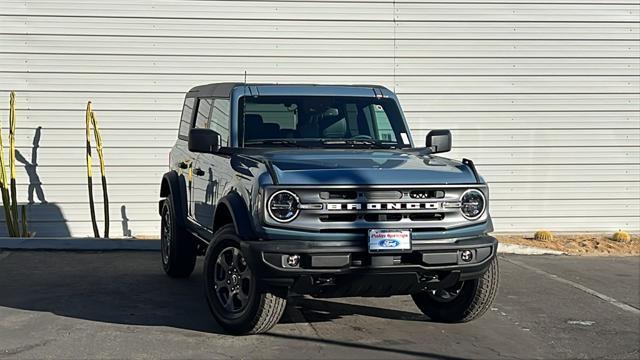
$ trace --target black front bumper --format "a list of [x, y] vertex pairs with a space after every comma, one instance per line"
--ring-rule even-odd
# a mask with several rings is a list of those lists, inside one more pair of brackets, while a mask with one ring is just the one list
[[[243, 242], [244, 254], [250, 254], [251, 265], [262, 282], [268, 286], [286, 288], [296, 293], [328, 297], [361, 296], [385, 296], [416, 293], [424, 290], [450, 287], [457, 282], [478, 278], [485, 272], [491, 260], [496, 256], [497, 242], [495, 238], [487, 235], [458, 239], [413, 241], [411, 252], [399, 254], [370, 254], [365, 244], [361, 241], [273, 240]], [[287, 262], [289, 255], [300, 255], [299, 265], [292, 266]], [[467, 257], [463, 259], [462, 253], [466, 250]], [[473, 256], [468, 259], [469, 251]]]

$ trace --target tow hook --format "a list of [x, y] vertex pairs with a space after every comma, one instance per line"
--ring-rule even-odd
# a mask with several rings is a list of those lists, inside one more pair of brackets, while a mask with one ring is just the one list
[[452, 271], [445, 276], [441, 278], [437, 275], [424, 276], [424, 274], [420, 279], [420, 286], [422, 291], [426, 290], [443, 289], [449, 288], [453, 286], [459, 280], [460, 276], [460, 271]]

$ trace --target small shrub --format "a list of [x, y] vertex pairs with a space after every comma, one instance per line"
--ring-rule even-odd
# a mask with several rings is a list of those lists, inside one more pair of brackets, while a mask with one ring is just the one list
[[534, 235], [534, 239], [540, 241], [549, 241], [553, 240], [553, 233], [549, 231], [545, 230], [538, 230], [540, 231], [536, 231]]
[[616, 232], [615, 232], [612, 237], [612, 240], [619, 242], [627, 242], [631, 240], [631, 237], [629, 233], [625, 231], [620, 230]]

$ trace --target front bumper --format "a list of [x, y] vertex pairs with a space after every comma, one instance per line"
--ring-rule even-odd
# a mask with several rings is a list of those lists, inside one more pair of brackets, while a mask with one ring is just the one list
[[[414, 240], [411, 252], [399, 254], [369, 254], [366, 243], [361, 240], [332, 240], [328, 241], [306, 240], [276, 240], [248, 241], [243, 243], [245, 254], [250, 254], [251, 264], [257, 275], [265, 285], [287, 288], [296, 293], [328, 297], [361, 296], [386, 296], [413, 293], [426, 290], [449, 287], [460, 281], [478, 278], [485, 272], [491, 260], [496, 256], [497, 242], [495, 238], [487, 235], [453, 239], [429, 240]], [[300, 255], [300, 263], [295, 266], [288, 265], [287, 258], [291, 255]], [[473, 255], [470, 260], [461, 256], [466, 249]]]

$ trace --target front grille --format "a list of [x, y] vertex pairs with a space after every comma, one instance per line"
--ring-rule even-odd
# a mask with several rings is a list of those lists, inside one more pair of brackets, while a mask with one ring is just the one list
[[346, 227], [355, 224], [361, 224], [368, 227], [374, 227], [378, 224], [388, 224], [392, 226], [399, 226], [398, 223], [405, 224], [409, 227], [413, 227], [417, 224], [430, 223], [442, 221], [445, 217], [443, 201], [446, 196], [446, 189], [408, 189], [404, 190], [382, 189], [365, 189], [343, 190], [319, 191], [317, 196], [322, 200], [322, 209], [315, 212], [318, 220], [324, 224], [330, 223]]
[[401, 190], [379, 189], [364, 189], [320, 191], [317, 196], [323, 201], [322, 210], [318, 212], [317, 218], [323, 223], [352, 223], [357, 222], [370, 224], [396, 222], [431, 222], [444, 220], [444, 208], [442, 200], [446, 197], [446, 189], [434, 189], [411, 189]]
[[286, 224], [278, 223], [266, 216], [265, 221], [267, 225], [312, 231], [333, 232], [360, 232], [375, 228], [411, 229], [415, 231], [428, 231], [469, 225], [486, 221], [487, 217], [486, 213], [477, 220], [469, 221], [462, 216], [459, 207], [460, 196], [470, 188], [476, 188], [487, 193], [484, 185], [472, 184], [470, 185], [442, 185], [405, 187], [399, 186], [356, 187], [348, 188], [343, 186], [291, 187], [268, 187], [265, 194], [267, 198], [277, 190], [286, 189], [294, 192], [298, 195], [303, 206], [297, 218]]

